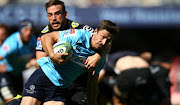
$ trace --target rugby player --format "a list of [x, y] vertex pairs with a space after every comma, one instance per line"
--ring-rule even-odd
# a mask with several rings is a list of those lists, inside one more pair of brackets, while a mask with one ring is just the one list
[[117, 60], [115, 66], [114, 70], [116, 74], [119, 74], [116, 77], [116, 82], [113, 88], [114, 93], [113, 100], [114, 105], [120, 105], [118, 104], [129, 105], [149, 105], [151, 104], [152, 82], [152, 76], [150, 71], [148, 62], [139, 56], [131, 56], [127, 55], [127, 56], [122, 57]]
[[[31, 64], [31, 60], [35, 59], [36, 36], [34, 34], [33, 36], [33, 31], [32, 22], [28, 20], [23, 20], [25, 21], [21, 21], [19, 27], [19, 31], [14, 33], [11, 35], [5, 40], [0, 48], [0, 61], [1, 61], [5, 60], [6, 62], [3, 67], [1, 66], [0, 65], [1, 78], [1, 88], [2, 92], [4, 89], [5, 93], [1, 95], [5, 98], [3, 99], [13, 98], [15, 93], [14, 93], [12, 89], [6, 86], [12, 85], [16, 92], [20, 92], [21, 93], [23, 89], [22, 78], [22, 72], [27, 66], [28, 65], [35, 65], [35, 63], [33, 64]], [[8, 93], [12, 93], [10, 94], [8, 96]], [[4, 88], [2, 88], [3, 85]]]
[[[87, 31], [82, 29], [71, 29], [63, 31], [53, 32], [43, 35], [41, 38], [42, 43], [43, 47], [49, 56], [48, 57], [44, 57], [37, 60], [38, 66], [39, 64], [41, 68], [37, 70], [33, 73], [28, 81], [25, 86], [25, 88], [23, 94], [23, 98], [21, 102], [21, 105], [40, 105], [42, 101], [43, 103], [44, 101], [44, 105], [65, 105], [64, 102], [65, 100], [66, 90], [73, 80], [85, 72], [86, 72], [84, 63], [77, 60], [75, 59], [80, 59], [84, 61], [90, 56], [101, 50], [105, 48], [107, 44], [111, 43], [113, 38], [117, 35], [118, 31], [118, 28], [116, 24], [111, 22], [112, 21], [104, 20], [100, 22], [98, 26], [93, 33]], [[88, 84], [87, 88], [88, 88], [87, 94], [88, 102], [87, 100], [88, 105], [96, 105], [97, 91], [97, 85], [98, 75], [104, 64], [106, 60], [106, 57], [103, 57], [100, 61], [100, 62], [97, 68], [93, 70], [89, 70], [88, 73]], [[73, 54], [72, 58], [68, 61], [65, 60], [61, 58], [63, 55], [67, 55], [67, 53], [58, 53], [54, 54], [53, 49], [52, 50], [53, 43], [60, 42], [64, 42], [64, 41], [68, 42], [72, 45], [73, 49]], [[60, 61], [58, 64], [54, 63], [51, 62], [51, 60], [55, 62]]]
[[[64, 2], [63, 2], [59, 0], [50, 0], [50, 1], [46, 3], [45, 7], [46, 7], [48, 22], [49, 20], [49, 25], [46, 26], [41, 32], [37, 40], [36, 54], [36, 58], [37, 60], [40, 58], [45, 57], [48, 55], [44, 51], [41, 44], [41, 36], [47, 33], [49, 33], [55, 31], [59, 31], [73, 28], [76, 29], [84, 29], [88, 31], [93, 33], [94, 31], [95, 30], [87, 25], [80, 24], [71, 20], [67, 19], [68, 15], [67, 11], [66, 11]], [[84, 73], [73, 82], [71, 86], [69, 86], [68, 96], [67, 96], [66, 100], [66, 104], [69, 105], [82, 105], [86, 104], [86, 94], [87, 78], [85, 78], [89, 75], [86, 73]], [[88, 69], [92, 69], [96, 68], [99, 61], [104, 55], [110, 51], [110, 49], [111, 45], [107, 45], [107, 48], [106, 48], [101, 51], [99, 51], [93, 55], [88, 57], [88, 58], [85, 63], [86, 63], [86, 68]], [[38, 68], [38, 64], [36, 64], [37, 69]]]
[[[9, 91], [10, 87], [10, 83], [9, 85], [6, 81], [7, 84], [2, 84], [1, 82], [0, 87], [0, 94], [1, 98], [3, 101], [3, 103], [7, 103], [8, 102], [13, 98], [13, 94], [12, 91]], [[6, 38], [9, 36], [8, 31], [9, 33], [9, 29], [7, 25], [5, 24], [0, 24], [0, 48]], [[4, 60], [1, 60], [0, 63], [0, 73], [1, 71], [0, 76], [0, 81], [3, 81], [4, 79], [5, 76], [6, 78], [6, 74], [2, 73], [3, 71], [7, 71], [7, 62], [4, 58]]]

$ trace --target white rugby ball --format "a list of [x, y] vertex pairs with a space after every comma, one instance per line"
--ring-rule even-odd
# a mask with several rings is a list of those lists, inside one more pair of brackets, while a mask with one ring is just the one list
[[53, 45], [53, 49], [54, 53], [68, 53], [68, 55], [63, 57], [64, 60], [65, 58], [65, 60], [70, 58], [71, 56], [72, 58], [73, 52], [73, 48], [69, 42], [58, 42]]

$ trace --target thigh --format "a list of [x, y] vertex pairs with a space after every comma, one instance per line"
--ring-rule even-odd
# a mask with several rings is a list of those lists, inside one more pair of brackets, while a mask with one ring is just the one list
[[42, 103], [40, 101], [35, 98], [27, 96], [23, 97], [20, 105], [40, 105]]
[[56, 101], [49, 101], [47, 102], [46, 102], [42, 105], [65, 105], [64, 102]]

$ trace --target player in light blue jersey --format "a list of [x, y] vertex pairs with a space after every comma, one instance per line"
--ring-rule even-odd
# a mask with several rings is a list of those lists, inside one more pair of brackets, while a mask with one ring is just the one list
[[[14, 33], [11, 35], [5, 40], [0, 48], [0, 61], [6, 60], [6, 67], [0, 67], [0, 73], [3, 73], [8, 74], [9, 78], [8, 76], [7, 80], [12, 80], [13, 86], [17, 91], [22, 92], [23, 87], [22, 80], [22, 70], [26, 70], [24, 69], [29, 66], [30, 67], [31, 65], [35, 65], [35, 54], [36, 40], [36, 36], [34, 35], [33, 34], [32, 22], [28, 20], [27, 20], [20, 22], [19, 29], [19, 31]], [[34, 64], [33, 64], [33, 60], [34, 60]], [[2, 82], [2, 81], [0, 82], [1, 84]]]
[[[59, 31], [46, 34], [41, 37], [42, 45], [44, 49], [47, 53], [49, 55], [48, 57], [44, 57], [38, 60], [37, 61], [37, 62], [41, 68], [35, 71], [31, 76], [27, 83], [26, 83], [23, 95], [23, 98], [21, 102], [21, 105], [40, 105], [43, 101], [45, 105], [66, 105], [64, 104], [67, 88], [71, 83], [74, 80], [84, 72], [88, 72], [88, 92], [87, 90], [88, 105], [96, 105], [97, 89], [97, 83], [98, 75], [104, 64], [106, 60], [106, 57], [103, 57], [100, 61], [99, 65], [98, 66], [95, 70], [86, 71], [85, 68], [85, 62], [88, 57], [94, 54], [98, 51], [103, 49], [108, 44], [112, 42], [112, 40], [117, 33], [118, 32], [118, 28], [115, 23], [112, 22], [107, 20], [103, 20], [105, 21], [101, 21], [97, 28], [95, 29], [94, 33], [91, 33], [85, 30], [81, 29], [71, 29], [63, 31]], [[67, 61], [61, 58], [63, 56], [68, 54], [66, 53], [58, 53], [54, 54], [52, 47], [54, 42], [55, 43], [57, 42], [61, 42], [64, 41], [68, 42], [72, 45], [73, 49], [73, 55], [70, 60]], [[56, 63], [52, 63], [51, 60], [54, 62]]]
[[[3, 101], [3, 103], [7, 103], [8, 102], [13, 98], [13, 94], [11, 90], [10, 89], [11, 85], [10, 82], [5, 79], [7, 76], [6, 74], [2, 73], [0, 73], [0, 81], [4, 81], [0, 83], [0, 96]], [[0, 24], [0, 48], [6, 38], [9, 36], [9, 29], [7, 25], [5, 24]], [[7, 63], [6, 59], [2, 60], [0, 62], [0, 71], [7, 71]]]

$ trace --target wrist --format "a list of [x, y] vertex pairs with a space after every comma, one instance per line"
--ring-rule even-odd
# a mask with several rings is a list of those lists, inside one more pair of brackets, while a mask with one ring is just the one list
[[96, 53], [93, 55], [95, 55], [97, 59], [101, 59], [102, 58], [100, 53]]
[[50, 59], [53, 59], [55, 54], [54, 53], [50, 53], [49, 55]]

